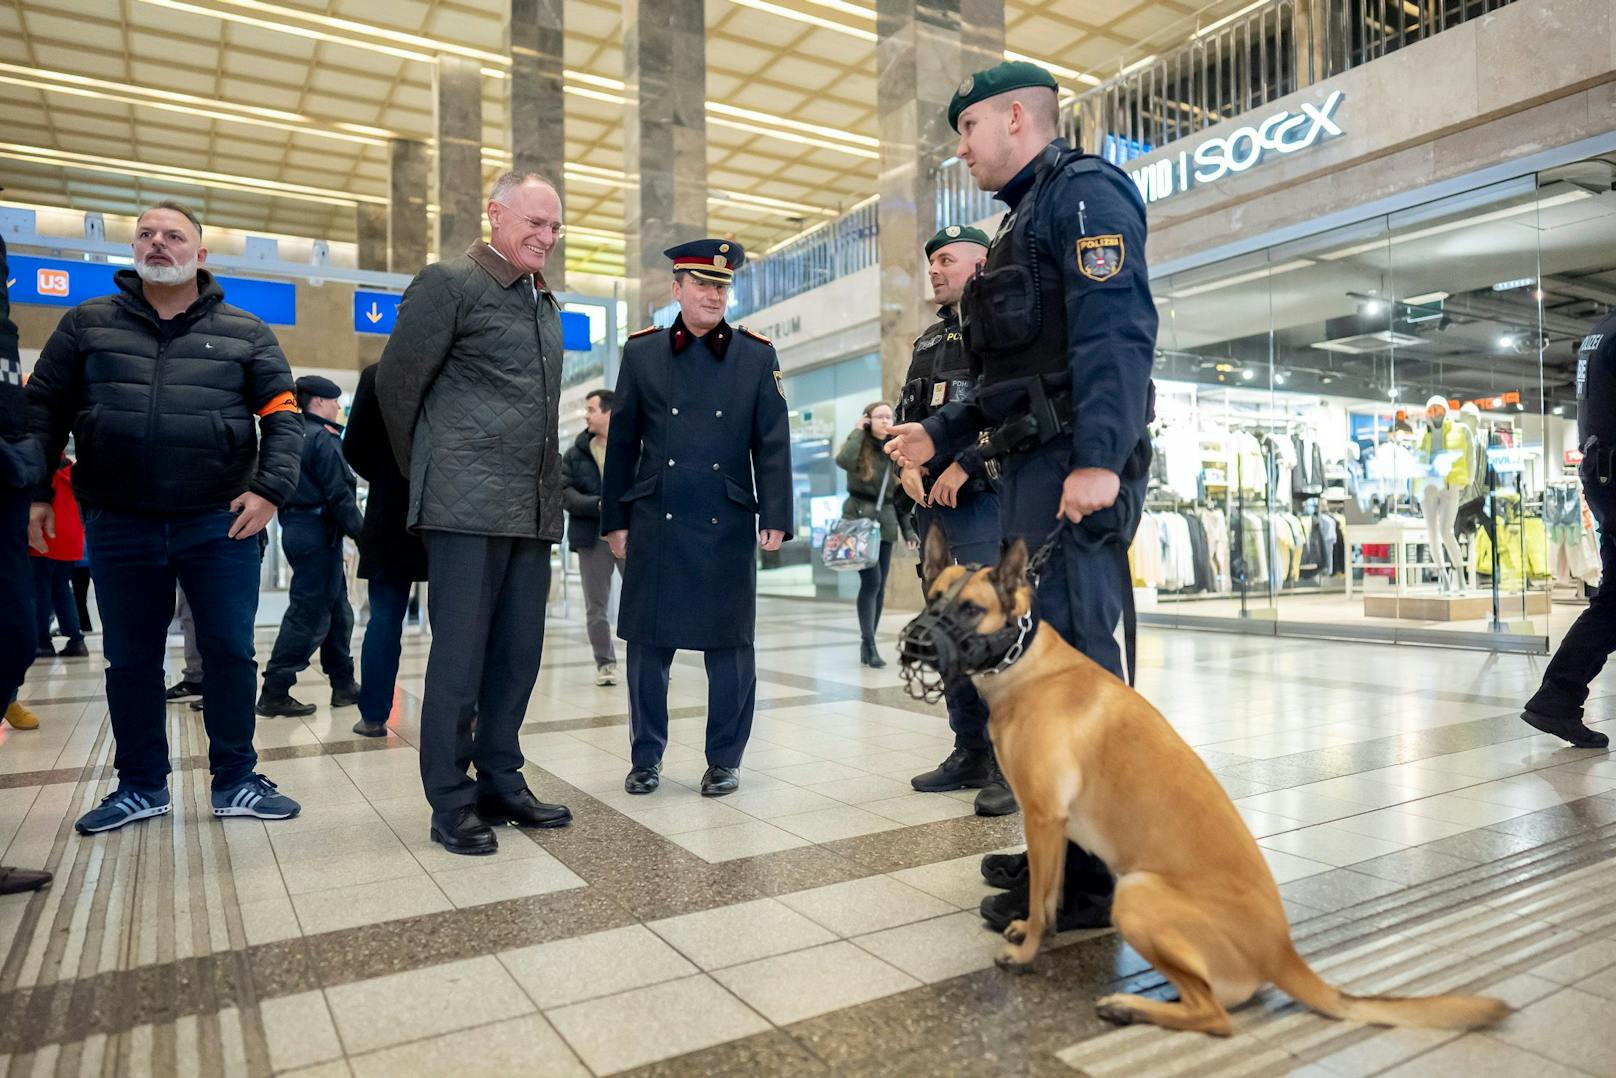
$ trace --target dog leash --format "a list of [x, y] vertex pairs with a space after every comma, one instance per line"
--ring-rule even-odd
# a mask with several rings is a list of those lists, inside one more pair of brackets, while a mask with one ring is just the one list
[[1118, 535], [1095, 540], [1085, 536], [1069, 521], [1062, 519], [1049, 534], [1029, 559], [1027, 573], [1036, 593], [1039, 577], [1038, 571], [1047, 561], [1058, 546], [1063, 532], [1071, 527], [1074, 543], [1087, 549], [1109, 548], [1117, 564], [1122, 591], [1126, 683], [1131, 687], [1135, 685], [1137, 670], [1137, 616], [1133, 593], [1132, 574], [1127, 557], [1127, 546]]

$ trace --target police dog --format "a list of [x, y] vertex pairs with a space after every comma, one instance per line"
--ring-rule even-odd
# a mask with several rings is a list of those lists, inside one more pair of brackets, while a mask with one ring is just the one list
[[969, 674], [991, 710], [990, 733], [1001, 766], [1022, 809], [1030, 866], [1030, 915], [1009, 925], [999, 967], [1025, 972], [1054, 924], [1067, 839], [1099, 855], [1117, 879], [1112, 917], [1119, 934], [1175, 986], [1178, 1003], [1120, 994], [1097, 1000], [1098, 1014], [1117, 1023], [1147, 1022], [1171, 1029], [1230, 1035], [1233, 1026], [1226, 1008], [1244, 1003], [1269, 982], [1326, 1017], [1386, 1025], [1464, 1029], [1495, 1025], [1511, 1010], [1492, 998], [1453, 995], [1411, 998], [1350, 996], [1323, 981], [1295, 951], [1280, 894], [1268, 866], [1234, 805], [1196, 753], [1144, 698], [1035, 621], [1026, 545], [1018, 539], [993, 570], [952, 565], [941, 530], [934, 526], [926, 541], [923, 570], [929, 605], [902, 633], [900, 651], [913, 692], [913, 668], [924, 663], [946, 679]]

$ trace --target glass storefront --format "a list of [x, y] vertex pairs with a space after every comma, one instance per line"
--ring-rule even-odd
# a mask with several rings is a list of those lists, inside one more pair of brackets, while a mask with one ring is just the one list
[[1616, 166], [1600, 158], [1494, 186], [1153, 281], [1159, 313], [1157, 454], [1146, 517], [1132, 551], [1137, 595], [1151, 622], [1255, 631], [1540, 650], [1563, 629], [1598, 572], [1596, 537], [1575, 480], [1574, 380], [1577, 343], [1616, 300]]

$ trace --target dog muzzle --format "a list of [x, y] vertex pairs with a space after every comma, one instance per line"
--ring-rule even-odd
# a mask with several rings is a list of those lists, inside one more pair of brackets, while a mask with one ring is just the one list
[[901, 631], [898, 643], [899, 673], [907, 695], [929, 704], [938, 702], [946, 690], [976, 675], [997, 675], [1014, 664], [1025, 651], [1035, 626], [1030, 609], [1017, 620], [989, 634], [977, 633], [974, 627], [981, 615], [967, 616], [961, 612], [956, 600], [972, 572], [967, 572], [947, 591], [937, 597]]

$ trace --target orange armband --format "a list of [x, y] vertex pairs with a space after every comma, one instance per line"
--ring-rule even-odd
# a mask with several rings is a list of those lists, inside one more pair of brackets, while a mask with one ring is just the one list
[[296, 404], [293, 392], [284, 392], [274, 398], [255, 414], [260, 417], [264, 417], [281, 412], [288, 412], [297, 413], [301, 411]]

